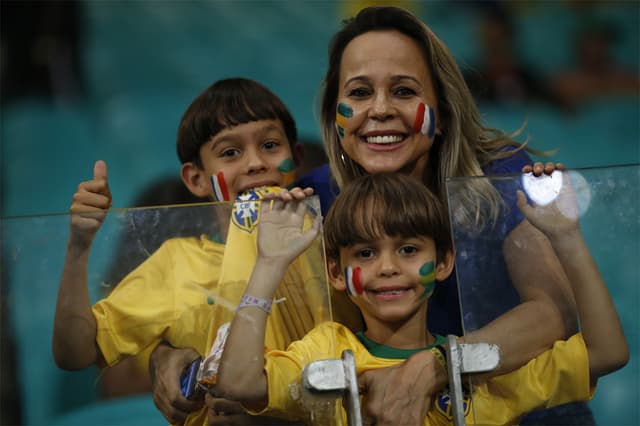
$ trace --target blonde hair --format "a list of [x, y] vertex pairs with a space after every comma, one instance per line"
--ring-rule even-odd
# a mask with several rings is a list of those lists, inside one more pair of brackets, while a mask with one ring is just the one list
[[[368, 173], [350, 158], [342, 148], [335, 126], [336, 108], [341, 60], [344, 50], [351, 40], [360, 35], [372, 31], [398, 31], [414, 40], [422, 52], [433, 80], [439, 115], [439, 127], [443, 134], [436, 136], [422, 180], [447, 205], [446, 180], [451, 177], [472, 176], [483, 176], [482, 167], [495, 160], [508, 157], [523, 149], [538, 154], [542, 154], [514, 140], [522, 128], [511, 134], [506, 134], [496, 129], [485, 127], [481, 122], [480, 113], [458, 66], [449, 50], [430, 28], [408, 11], [395, 7], [369, 7], [360, 11], [357, 16], [345, 21], [343, 29], [334, 36], [330, 45], [328, 67], [321, 90], [321, 124], [323, 140], [330, 163], [331, 171], [341, 189], [355, 178]], [[484, 225], [498, 216], [502, 198], [487, 179], [470, 179], [460, 187], [462, 192], [455, 195], [462, 200], [460, 211], [456, 211], [456, 218], [471, 226]]]

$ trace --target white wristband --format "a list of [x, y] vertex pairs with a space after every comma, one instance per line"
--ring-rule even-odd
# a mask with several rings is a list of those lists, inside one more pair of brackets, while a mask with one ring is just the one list
[[248, 295], [244, 294], [242, 297], [239, 305], [237, 309], [238, 310], [245, 307], [250, 307], [254, 306], [260, 308], [268, 314], [271, 314], [272, 300], [263, 299]]

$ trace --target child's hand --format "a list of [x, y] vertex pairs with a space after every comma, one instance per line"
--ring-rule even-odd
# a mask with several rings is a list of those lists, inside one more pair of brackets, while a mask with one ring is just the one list
[[93, 173], [93, 179], [79, 184], [77, 191], [73, 196], [70, 209], [71, 217], [71, 239], [74, 244], [85, 246], [90, 245], [97, 231], [103, 222], [107, 212], [111, 206], [112, 198], [107, 179], [107, 167], [104, 161], [100, 160], [95, 163]]
[[561, 163], [556, 163], [555, 166], [552, 162], [548, 162], [544, 165], [540, 162], [536, 162], [532, 165], [527, 165], [523, 167], [522, 172], [525, 173], [533, 173], [534, 176], [541, 176], [543, 173], [547, 175], [551, 175], [554, 170], [558, 170], [565, 171], [565, 166]]
[[307, 210], [305, 198], [313, 193], [312, 189], [294, 188], [290, 190], [283, 189], [276, 197], [264, 198], [261, 210], [261, 217], [259, 225], [258, 246], [259, 256], [283, 262], [287, 264], [291, 262], [305, 250], [319, 234], [321, 220], [320, 216], [317, 217], [312, 227], [303, 233], [304, 216]]
[[554, 199], [543, 205], [529, 205], [524, 193], [520, 190], [517, 191], [517, 205], [528, 221], [541, 231], [551, 240], [561, 238], [565, 235], [579, 230], [578, 218], [579, 214], [575, 194], [569, 180], [569, 175], [565, 172], [555, 172], [562, 173], [562, 184], [557, 195]]

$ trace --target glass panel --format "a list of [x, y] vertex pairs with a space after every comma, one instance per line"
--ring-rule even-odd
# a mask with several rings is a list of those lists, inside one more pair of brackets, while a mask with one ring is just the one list
[[[630, 362], [625, 368], [600, 379], [595, 395], [590, 405], [599, 424], [637, 424], [640, 420], [637, 409], [639, 397], [639, 356], [637, 304], [640, 300], [638, 285], [640, 281], [640, 202], [640, 167], [636, 165], [599, 168], [579, 169], [566, 172], [576, 194], [580, 217], [580, 228], [612, 296], [621, 319], [631, 352]], [[514, 246], [502, 245], [507, 235], [519, 250], [528, 246], [527, 237], [518, 240], [516, 228], [522, 217], [515, 203], [516, 189], [525, 186], [531, 199], [545, 195], [541, 188], [526, 182], [527, 178], [519, 174], [499, 177], [465, 178], [451, 178], [447, 184], [454, 243], [456, 250], [456, 271], [465, 333], [479, 329], [519, 303], [519, 295], [512, 283], [518, 280], [516, 269], [507, 267], [506, 262]], [[497, 189], [504, 203], [497, 216], [493, 219], [481, 203], [471, 203], [470, 189], [491, 185]], [[529, 270], [526, 274], [536, 274], [541, 271]], [[552, 185], [551, 194], [559, 189]], [[464, 209], [469, 205], [474, 206], [472, 210]], [[540, 255], [532, 251], [531, 256]]]
[[[103, 349], [109, 362], [115, 362], [117, 352], [131, 353], [144, 352], [146, 347], [164, 338], [177, 347], [193, 347], [205, 357], [211, 350], [220, 326], [231, 319], [249, 278], [256, 258], [256, 228], [259, 217], [258, 202], [243, 202], [232, 211], [232, 203], [221, 203], [110, 210], [91, 248], [88, 272], [88, 286], [92, 304], [109, 295], [109, 302], [101, 302], [99, 314], [121, 337], [114, 339], [99, 325], [98, 338], [109, 344], [111, 349]], [[2, 227], [4, 290], [10, 334], [15, 342], [18, 384], [27, 424], [101, 423], [114, 424], [139, 420], [139, 424], [167, 424], [148, 396], [135, 403], [130, 398], [108, 410], [104, 410], [105, 401], [99, 401], [100, 376], [96, 368], [75, 372], [62, 371], [54, 364], [51, 348], [54, 315], [58, 288], [64, 262], [70, 219], [68, 214], [2, 218]], [[279, 288], [267, 328], [267, 347], [282, 349], [320, 323], [332, 320], [322, 240], [318, 239], [292, 265]], [[319, 410], [335, 406], [336, 398], [315, 402], [301, 398], [299, 405]], [[317, 196], [309, 200], [307, 227], [320, 210]], [[334, 351], [333, 335], [317, 358], [340, 358]]]

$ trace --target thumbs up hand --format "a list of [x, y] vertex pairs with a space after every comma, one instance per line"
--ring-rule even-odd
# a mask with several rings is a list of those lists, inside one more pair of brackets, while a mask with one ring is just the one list
[[71, 217], [71, 230], [70, 243], [75, 245], [79, 248], [88, 248], [92, 242], [96, 233], [102, 224], [112, 203], [112, 197], [107, 178], [107, 165], [103, 160], [97, 160], [94, 166], [92, 180], [86, 181], [80, 183], [76, 192], [73, 196], [70, 209]]

